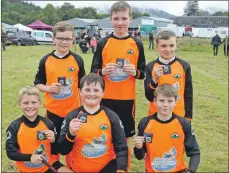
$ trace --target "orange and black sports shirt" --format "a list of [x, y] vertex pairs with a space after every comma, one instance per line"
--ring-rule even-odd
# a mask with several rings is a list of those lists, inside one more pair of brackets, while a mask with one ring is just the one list
[[[117, 170], [121, 170], [126, 171], [127, 165], [128, 150], [123, 127], [121, 122], [117, 114], [109, 109], [102, 106], [98, 111], [93, 114], [89, 114], [82, 106], [68, 114], [63, 123], [60, 135], [58, 142], [60, 151], [61, 154], [65, 155], [71, 152], [72, 157], [70, 166], [74, 172], [98, 172], [102, 170], [110, 161], [116, 158], [117, 166]], [[77, 132], [76, 136], [72, 136], [69, 131], [69, 124], [72, 119], [76, 118], [79, 112], [83, 112], [87, 114], [87, 123], [83, 124]]]
[[[197, 170], [200, 160], [200, 152], [199, 147], [197, 143], [193, 129], [191, 127], [191, 123], [186, 118], [178, 116], [174, 114], [172, 116], [169, 120], [165, 121], [158, 120], [157, 114], [143, 118], [140, 122], [138, 126], [138, 136], [144, 136], [144, 134], [148, 133], [147, 137], [151, 137], [151, 143], [146, 142], [141, 149], [134, 148], [134, 153], [136, 158], [140, 160], [144, 158], [146, 153], [145, 166], [146, 172], [176, 172], [188, 170], [194, 172]], [[184, 155], [185, 151], [188, 157], [190, 157], [189, 166], [187, 166], [184, 159]]]
[[9, 159], [16, 161], [16, 165], [19, 172], [46, 172], [49, 168], [42, 163], [36, 164], [30, 163], [30, 159], [33, 154], [42, 154], [43, 156], [50, 165], [57, 161], [55, 155], [58, 154], [57, 142], [52, 143], [48, 140], [37, 140], [37, 131], [50, 130], [56, 132], [54, 125], [50, 120], [43, 118], [45, 117], [38, 116], [34, 122], [29, 121], [25, 116], [21, 116], [21, 117], [11, 123], [7, 129], [6, 134], [6, 152]]
[[152, 78], [155, 74], [154, 69], [160, 65], [166, 65], [159, 61], [159, 58], [147, 64], [146, 69], [146, 78], [144, 82], [145, 91], [145, 95], [148, 100], [149, 102], [150, 100], [149, 109], [149, 115], [152, 115], [157, 112], [157, 108], [156, 105], [153, 100], [154, 98], [154, 93], [157, 86], [163, 84], [167, 83], [173, 85], [177, 90], [178, 88], [178, 100], [173, 112], [178, 115], [186, 118], [191, 120], [193, 115], [193, 90], [192, 81], [191, 70], [190, 66], [187, 62], [176, 57], [173, 61], [168, 64], [170, 66], [171, 70], [171, 74], [168, 74], [160, 76], [156, 85], [153, 81]]
[[79, 90], [78, 92], [80, 79], [85, 75], [84, 64], [83, 60], [80, 55], [74, 54], [70, 50], [68, 54], [61, 58], [56, 56], [53, 52], [45, 56], [41, 59], [35, 79], [34, 83], [35, 85], [39, 84], [50, 85], [53, 83], [59, 83], [58, 78], [61, 79], [65, 78], [65, 84], [61, 86], [61, 90], [58, 94], [50, 93], [45, 92], [45, 106], [48, 111], [53, 113], [61, 117], [64, 117], [70, 112], [74, 109], [80, 106]]
[[[129, 36], [123, 38], [119, 38], [115, 37], [112, 32], [112, 34], [106, 37], [101, 39], [98, 43], [93, 59], [91, 68], [91, 72], [96, 73], [103, 77], [102, 72], [102, 68], [105, 68], [107, 63], [115, 63], [119, 65], [115, 73], [108, 75], [104, 76], [105, 84], [104, 99], [123, 100], [135, 100], [136, 96], [135, 92], [136, 88], [135, 79], [144, 79], [145, 75], [145, 58], [143, 45], [141, 41], [135, 37]], [[123, 72], [122, 67], [124, 63], [132, 64], [135, 66], [136, 72], [136, 76], [129, 75]]]

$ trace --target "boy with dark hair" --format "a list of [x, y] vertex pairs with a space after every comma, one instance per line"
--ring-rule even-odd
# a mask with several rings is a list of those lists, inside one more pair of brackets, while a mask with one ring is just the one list
[[64, 155], [71, 152], [72, 154], [71, 163], [70, 168], [75, 172], [92, 172], [107, 173], [126, 172], [128, 151], [127, 144], [125, 140], [125, 136], [123, 127], [121, 122], [117, 114], [111, 110], [105, 107], [100, 105], [101, 100], [104, 94], [104, 87], [105, 89], [104, 79], [96, 74], [92, 73], [83, 77], [80, 82], [80, 94], [82, 102], [82, 106], [72, 111], [65, 119], [62, 125], [60, 137], [58, 141], [60, 149], [60, 153]]
[[164, 30], [159, 33], [156, 39], [157, 44], [156, 48], [159, 53], [160, 57], [148, 63], [146, 67], [146, 78], [144, 82], [145, 90], [145, 95], [149, 102], [150, 100], [149, 111], [149, 115], [152, 115], [157, 112], [157, 108], [154, 102], [153, 103], [155, 89], [158, 86], [165, 83], [168, 83], [174, 86], [178, 91], [178, 98], [176, 106], [173, 111], [178, 115], [186, 118], [191, 121], [193, 113], [193, 95], [192, 78], [190, 65], [185, 61], [176, 57], [175, 55], [176, 45], [176, 37], [175, 33], [169, 30]]
[[[132, 18], [131, 9], [128, 3], [124, 1], [118, 1], [112, 5], [111, 10], [111, 22], [114, 28], [114, 32], [108, 36], [105, 37], [100, 40], [97, 46], [96, 52], [95, 52], [91, 68], [91, 72], [97, 73], [104, 78], [106, 87], [104, 92], [104, 96], [101, 104], [109, 108], [117, 113], [122, 122], [124, 126], [125, 133], [127, 140], [135, 134], [135, 110], [136, 88], [136, 79], [144, 79], [145, 75], [145, 59], [144, 50], [142, 42], [138, 39], [128, 34], [128, 27], [131, 22]], [[129, 157], [131, 151], [129, 149]], [[129, 159], [130, 162], [130, 156]]]
[[[139, 161], [145, 157], [145, 168], [146, 172], [170, 172], [189, 173], [193, 173], [197, 170], [200, 160], [200, 152], [199, 147], [196, 140], [195, 135], [190, 122], [186, 118], [178, 116], [172, 112], [174, 107], [175, 107], [178, 96], [177, 90], [170, 84], [162, 84], [156, 88], [154, 101], [159, 111], [153, 115], [143, 118], [140, 122], [138, 126], [138, 135], [134, 139], [135, 148], [134, 149], [134, 154]], [[190, 157], [189, 165], [187, 168], [184, 158], [184, 152], [186, 152], [187, 156]]]
[[45, 107], [47, 112], [46, 116], [54, 123], [57, 129], [57, 139], [59, 135], [62, 123], [67, 114], [73, 110], [81, 105], [79, 95], [79, 83], [81, 78], [85, 75], [84, 64], [82, 57], [70, 51], [70, 49], [72, 46], [74, 38], [74, 30], [73, 26], [68, 23], [63, 21], [64, 22], [59, 22], [54, 26], [53, 31], [54, 38], [53, 39], [55, 44], [56, 50], [44, 56], [40, 61], [37, 73], [35, 79], [34, 83], [39, 90], [45, 93]]
[[6, 134], [6, 152], [9, 159], [16, 161], [16, 167], [19, 172], [44, 172], [48, 173], [52, 172], [52, 168], [47, 167], [43, 162], [44, 160], [55, 169], [59, 172], [72, 172], [72, 171], [59, 162], [54, 155], [58, 154], [57, 145], [56, 132], [54, 124], [49, 120], [45, 118], [38, 115], [39, 108], [41, 107], [41, 102], [39, 90], [37, 88], [28, 86], [23, 88], [19, 91], [19, 106], [23, 113], [21, 117], [11, 123], [7, 129]]

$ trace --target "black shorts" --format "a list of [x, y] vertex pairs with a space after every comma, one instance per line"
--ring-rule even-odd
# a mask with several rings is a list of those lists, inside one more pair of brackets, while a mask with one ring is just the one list
[[50, 113], [47, 109], [46, 116], [47, 118], [53, 122], [56, 128], [57, 134], [57, 141], [59, 137], [60, 136], [61, 126], [64, 120], [64, 118], [60, 117], [57, 115], [51, 112]]
[[109, 108], [118, 114], [119, 117], [123, 124], [125, 132], [125, 136], [127, 137], [131, 137], [135, 135], [135, 100], [116, 100], [106, 99], [102, 99], [101, 105], [102, 105]]
[[117, 171], [117, 166], [116, 159], [112, 160], [98, 173], [116, 173]]
[[[65, 165], [63, 165], [63, 164], [58, 161], [57, 161], [53, 163], [52, 166], [54, 168], [57, 170]], [[44, 173], [53, 173], [53, 172], [50, 168]]]

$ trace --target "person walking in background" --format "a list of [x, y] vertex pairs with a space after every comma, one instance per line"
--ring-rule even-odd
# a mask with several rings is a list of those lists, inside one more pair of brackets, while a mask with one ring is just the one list
[[228, 58], [229, 44], [229, 38], [227, 34], [226, 36], [223, 40], [222, 42], [224, 46], [224, 56], [227, 56]]
[[213, 52], [214, 56], [217, 56], [218, 54], [218, 47], [219, 47], [221, 43], [221, 39], [218, 34], [217, 32], [216, 34], [212, 39], [211, 43], [213, 46]]
[[152, 30], [149, 34], [149, 50], [152, 46], [152, 49], [154, 49], [154, 39], [153, 32]]
[[1, 38], [2, 50], [5, 51], [6, 49], [6, 39], [7, 39], [5, 31], [1, 28]]

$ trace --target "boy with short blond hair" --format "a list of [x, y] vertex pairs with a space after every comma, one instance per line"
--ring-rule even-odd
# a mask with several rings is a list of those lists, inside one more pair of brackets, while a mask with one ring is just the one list
[[43, 162], [44, 160], [55, 169], [59, 172], [72, 172], [72, 171], [59, 162], [54, 155], [58, 153], [57, 145], [56, 132], [54, 124], [49, 120], [45, 118], [38, 115], [39, 108], [41, 107], [41, 102], [39, 90], [35, 87], [28, 86], [23, 88], [19, 92], [19, 106], [23, 113], [21, 117], [15, 120], [11, 123], [7, 129], [6, 134], [6, 152], [9, 159], [16, 161], [16, 167], [19, 172], [44, 172], [48, 173], [52, 172], [52, 168], [47, 167]]
[[160, 84], [168, 83], [174, 86], [178, 91], [178, 98], [176, 106], [174, 109], [174, 113], [180, 116], [189, 119], [191, 122], [193, 115], [193, 90], [192, 81], [191, 68], [188, 62], [185, 61], [176, 57], [175, 53], [177, 46], [177, 42], [175, 33], [169, 30], [164, 30], [159, 33], [156, 39], [156, 44], [157, 42], [156, 48], [159, 53], [159, 57], [155, 60], [148, 63], [146, 67], [146, 78], [144, 82], [145, 90], [145, 95], [149, 102], [150, 100], [149, 109], [149, 115], [153, 115], [157, 111], [157, 107], [153, 101], [154, 97], [154, 93], [157, 86], [162, 85]]
[[[198, 144], [195, 137], [195, 134], [191, 126], [191, 123], [185, 118], [177, 115], [172, 112], [176, 104], [178, 97], [178, 93], [176, 88], [170, 84], [165, 83], [158, 86], [155, 91], [154, 96], [155, 96], [154, 101], [158, 111], [154, 114], [150, 116], [145, 117], [139, 122], [138, 129], [138, 135], [134, 139], [134, 146], [135, 144], [134, 153], [138, 160], [145, 158], [145, 168], [146, 172], [167, 172], [192, 173], [196, 172], [200, 161], [200, 152]], [[188, 157], [190, 157], [189, 166], [187, 166], [184, 159], [184, 155], [185, 151]]]

